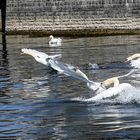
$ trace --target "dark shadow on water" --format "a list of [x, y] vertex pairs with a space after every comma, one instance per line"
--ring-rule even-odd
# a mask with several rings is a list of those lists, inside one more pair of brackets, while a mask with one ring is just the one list
[[2, 35], [2, 47], [0, 61], [0, 92], [1, 90], [0, 96], [5, 96], [5, 93], [7, 93], [8, 88], [8, 84], [7, 86], [6, 83], [10, 83], [10, 73], [9, 68], [8, 53], [6, 40], [6, 36], [4, 35]]
[[2, 35], [2, 53], [1, 66], [6, 66], [7, 65], [8, 67], [8, 53], [6, 39], [6, 35]]
[[6, 35], [4, 34], [2, 34], [2, 40], [3, 50], [6, 50], [7, 48], [6, 39]]

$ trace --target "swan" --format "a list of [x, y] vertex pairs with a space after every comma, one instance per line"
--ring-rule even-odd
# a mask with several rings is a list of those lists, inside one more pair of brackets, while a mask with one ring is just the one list
[[126, 59], [126, 62], [130, 62], [130, 65], [135, 68], [139, 69], [140, 67], [140, 53], [135, 53], [137, 54], [134, 54], [130, 56]]
[[90, 88], [95, 91], [95, 96], [91, 98], [87, 99], [84, 99], [84, 101], [88, 102], [92, 101], [96, 101], [96, 102], [101, 100], [104, 99], [112, 97], [118, 95], [123, 92], [126, 92], [130, 90], [134, 90], [136, 88], [131, 85], [132, 84], [126, 83], [120, 83], [119, 79], [122, 78], [126, 77], [132, 74], [134, 74], [132, 73], [136, 71], [131, 70], [130, 72], [124, 75], [118, 76], [116, 77], [112, 77], [107, 79], [102, 82], [97, 82], [99, 83], [94, 82], [94, 86], [93, 84]]
[[107, 79], [102, 82], [94, 82], [94, 86], [93, 84], [90, 88], [94, 91], [94, 95], [96, 95], [92, 97], [87, 99], [76, 98], [76, 100], [81, 100], [87, 102], [97, 102], [107, 98], [112, 98], [114, 96], [118, 96], [118, 95], [126, 92], [127, 93], [128, 91], [132, 91], [136, 88], [131, 85], [132, 84], [126, 83], [120, 83], [119, 78], [125, 77], [131, 74], [132, 72], [131, 70], [129, 73], [121, 76], [116, 77], [112, 77]]
[[21, 50], [21, 54], [27, 54], [33, 57], [34, 57], [35, 60], [40, 63], [44, 65], [49, 66], [49, 64], [47, 60], [49, 58], [54, 59], [61, 58], [61, 55], [60, 54], [56, 55], [47, 55], [46, 53], [40, 52], [36, 50], [32, 49], [24, 48], [22, 49]]
[[60, 38], [54, 38], [51, 34], [49, 37], [50, 41], [49, 39], [49, 45], [52, 46], [56, 46], [54, 45], [58, 46], [61, 45], [62, 39]]

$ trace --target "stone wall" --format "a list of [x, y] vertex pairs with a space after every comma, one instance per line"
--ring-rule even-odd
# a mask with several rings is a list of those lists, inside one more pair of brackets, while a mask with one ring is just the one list
[[94, 31], [94, 33], [99, 32], [105, 31], [107, 32], [115, 29], [120, 31], [124, 30], [128, 31], [133, 30], [138, 31], [140, 28], [140, 0], [7, 0], [7, 21], [6, 28], [7, 32], [32, 32], [32, 31], [48, 33], [60, 33], [76, 32], [80, 32], [78, 31], [89, 33]]

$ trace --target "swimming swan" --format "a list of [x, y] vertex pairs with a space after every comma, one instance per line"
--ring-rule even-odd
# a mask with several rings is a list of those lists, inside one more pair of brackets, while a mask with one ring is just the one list
[[38, 62], [47, 66], [49, 66], [49, 64], [47, 60], [49, 58], [54, 59], [59, 58], [62, 56], [60, 54], [56, 55], [48, 55], [42, 52], [37, 51], [33, 49], [30, 49], [25, 48], [21, 49], [21, 54], [27, 54], [33, 56], [31, 57], [35, 57], [33, 58]]
[[140, 68], [140, 53], [135, 53], [137, 54], [134, 54], [130, 56], [126, 59], [126, 62], [130, 62], [130, 65], [135, 68]]
[[50, 41], [49, 39], [49, 44], [50, 46], [57, 45], [61, 45], [62, 39], [60, 38], [54, 38], [51, 34], [49, 37]]
[[134, 87], [128, 83], [121, 83], [119, 82], [119, 78], [121, 78], [129, 75], [130, 74], [132, 73], [130, 71], [128, 74], [116, 77], [109, 78], [104, 81], [100, 83], [96, 83], [96, 85], [92, 85], [92, 86], [91, 90], [93, 88], [95, 94], [93, 95], [96, 95], [92, 97], [87, 99], [79, 99], [79, 98], [75, 100], [81, 100], [87, 102], [97, 102], [103, 100], [107, 98], [111, 98], [115, 96], [115, 97], [118, 96], [118, 95], [126, 92], [127, 93], [128, 91], [132, 91], [136, 88]]

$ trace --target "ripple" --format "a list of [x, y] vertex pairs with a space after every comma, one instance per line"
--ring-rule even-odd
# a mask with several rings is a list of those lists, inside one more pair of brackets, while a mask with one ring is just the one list
[[[138, 79], [133, 79], [136, 77], [132, 77], [129, 79], [124, 79], [120, 82], [128, 82], [134, 86], [137, 81], [136, 89], [129, 89], [125, 92], [123, 91], [116, 94], [118, 96], [112, 96], [115, 90], [108, 92], [111, 97], [102, 96], [98, 97], [98, 101], [95, 99], [96, 95], [87, 88], [86, 84], [73, 78], [65, 76], [60, 74], [52, 73], [44, 66], [38, 63], [30, 57], [25, 55], [20, 56], [19, 53], [21, 48], [30, 48], [51, 54], [62, 54], [61, 61], [80, 67], [88, 76], [91, 80], [100, 82], [109, 77], [115, 76], [127, 73], [130, 69], [123, 61], [128, 55], [139, 51], [140, 48], [138, 43], [139, 41], [138, 36], [123, 36], [79, 38], [63, 38], [64, 42], [61, 47], [57, 48], [49, 47], [47, 43], [46, 44], [47, 37], [41, 38], [34, 38], [26, 36], [7, 36], [8, 44], [7, 42], [8, 51], [5, 55], [0, 51], [1, 55], [0, 60], [1, 64], [0, 69], [0, 127], [0, 139], [58, 139], [74, 139], [78, 140], [87, 139], [137, 139], [140, 137], [139, 130], [140, 125], [139, 117], [140, 93]], [[89, 62], [92, 64], [96, 64], [96, 70], [92, 71], [91, 67], [88, 67]]]

